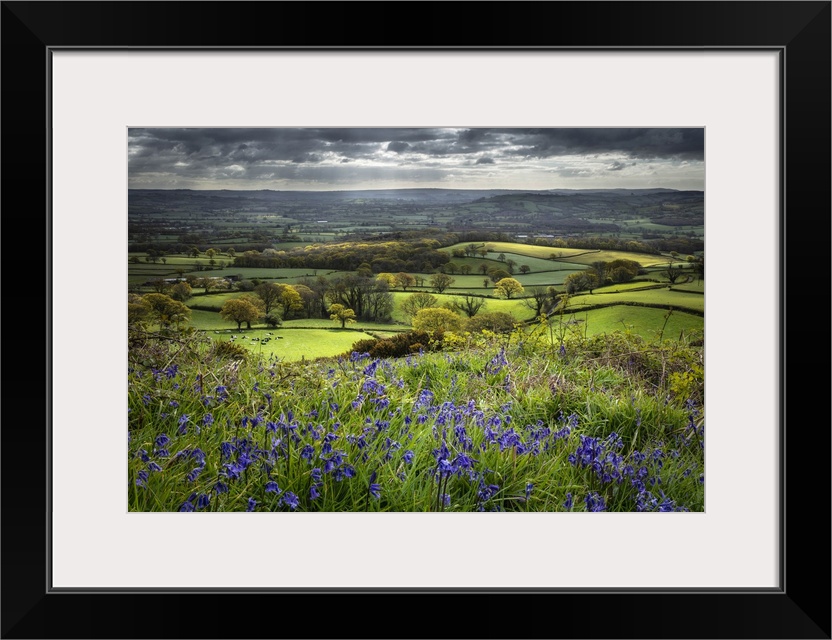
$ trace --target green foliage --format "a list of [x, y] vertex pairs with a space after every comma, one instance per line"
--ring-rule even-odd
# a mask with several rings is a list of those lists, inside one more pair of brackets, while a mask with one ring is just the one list
[[460, 331], [463, 327], [463, 320], [459, 315], [448, 309], [442, 308], [426, 308], [417, 312], [413, 320], [412, 326], [415, 331], [435, 332], [444, 331]]
[[404, 356], [424, 350], [440, 350], [442, 346], [442, 337], [423, 331], [413, 331], [401, 333], [384, 339], [371, 339], [361, 340], [354, 343], [349, 352], [343, 355], [348, 357], [352, 352], [367, 353], [374, 358], [387, 358]]
[[329, 310], [330, 314], [330, 319], [334, 321], [340, 322], [342, 328], [345, 328], [346, 323], [356, 323], [355, 315], [355, 311], [340, 304], [337, 303], [330, 306]]
[[499, 280], [495, 285], [494, 294], [501, 298], [510, 299], [523, 293], [524, 288], [520, 282], [513, 278], [508, 277]]

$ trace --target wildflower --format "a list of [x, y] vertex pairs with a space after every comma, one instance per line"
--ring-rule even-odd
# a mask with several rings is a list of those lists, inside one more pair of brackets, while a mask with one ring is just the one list
[[318, 491], [319, 484], [313, 484], [310, 488], [310, 500], [314, 500], [318, 498], [320, 494]]
[[266, 485], [265, 490], [267, 492], [271, 492], [279, 495], [283, 491], [279, 487], [277, 483], [273, 481], [269, 481]]
[[255, 511], [255, 510], [257, 503], [255, 499], [251, 497], [248, 500], [247, 505], [246, 512], [251, 512]]
[[137, 474], [137, 478], [135, 482], [136, 485], [142, 487], [146, 488], [147, 486], [146, 482], [148, 478], [148, 472], [145, 470], [140, 470]]
[[406, 464], [411, 464], [413, 460], [414, 456], [414, 452], [411, 450], [406, 450], [403, 456], [403, 459]]
[[606, 506], [604, 500], [602, 496], [595, 492], [590, 492], [585, 498], [586, 508], [587, 506], [587, 511], [594, 512], [600, 512], [606, 510]]
[[197, 499], [196, 506], [197, 509], [202, 509], [206, 508], [209, 504], [210, 500], [210, 496], [207, 494], [200, 494]]
[[525, 493], [525, 497], [527, 501], [528, 501], [534, 486], [531, 482], [526, 484]]
[[148, 467], [151, 471], [155, 471], [159, 472], [163, 469], [155, 462], [152, 461], [148, 463]]
[[191, 512], [195, 511], [195, 507], [194, 506], [191, 502], [187, 501], [181, 504], [179, 508], [179, 512]]
[[186, 432], [186, 426], [189, 420], [189, 416], [185, 414], [180, 416], [178, 423], [178, 434], [183, 436]]
[[227, 493], [229, 490], [228, 486], [224, 483], [218, 479], [214, 486], [214, 490], [218, 495], [220, 494]]
[[211, 413], [207, 413], [203, 418], [203, 425], [205, 426], [209, 426], [213, 423], [214, 419]]
[[573, 505], [573, 497], [570, 491], [566, 495], [566, 499], [564, 503], [564, 508], [567, 510], [571, 510]]
[[299, 501], [298, 496], [291, 492], [286, 492], [283, 497], [283, 501], [290, 509], [295, 510], [299, 505]]

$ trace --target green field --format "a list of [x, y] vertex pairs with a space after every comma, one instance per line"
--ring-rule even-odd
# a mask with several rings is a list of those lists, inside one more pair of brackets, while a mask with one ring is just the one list
[[[268, 356], [274, 356], [284, 361], [310, 360], [321, 357], [328, 357], [347, 352], [356, 341], [373, 337], [368, 334], [357, 330], [335, 328], [323, 329], [302, 329], [280, 328], [278, 329], [255, 329], [229, 333], [224, 332], [216, 333], [208, 332], [212, 338], [222, 341], [229, 341], [235, 336], [234, 342], [243, 346], [253, 352]], [[271, 338], [269, 342], [263, 343], [264, 338]]]
[[[584, 249], [575, 249], [507, 242], [475, 242], [479, 246], [484, 245], [497, 255], [500, 253], [514, 253], [520, 255], [548, 259], [550, 255], [554, 253], [560, 258], [569, 258], [572, 256], [578, 255], [588, 252]], [[460, 243], [444, 248], [450, 251], [456, 248], [460, 248], [464, 249], [469, 243]]]
[[682, 291], [669, 290], [665, 287], [643, 291], [623, 291], [619, 293], [606, 293], [580, 294], [570, 297], [568, 304], [568, 309], [574, 309], [579, 307], [623, 303], [631, 303], [668, 306], [677, 309], [704, 313], [704, 295]]
[[[564, 314], [563, 321], [582, 335], [591, 336], [619, 331], [627, 331], [641, 336], [646, 339], [656, 339], [664, 326], [663, 339], [678, 339], [683, 332], [686, 337], [704, 330], [704, 319], [699, 316], [675, 310], [667, 319], [667, 310], [621, 305], [616, 306], [571, 314]], [[553, 327], [558, 328], [560, 317], [552, 317]]]

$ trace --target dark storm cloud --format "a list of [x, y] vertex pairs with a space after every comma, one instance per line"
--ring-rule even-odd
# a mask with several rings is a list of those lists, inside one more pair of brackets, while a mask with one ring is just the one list
[[539, 157], [610, 153], [618, 153], [640, 158], [679, 158], [697, 160], [704, 160], [704, 129], [700, 128], [578, 128], [574, 129], [544, 129], [528, 130], [516, 136], [516, 142], [530, 150], [530, 154]]
[[609, 171], [619, 171], [629, 166], [636, 166], [636, 162], [625, 163], [615, 160], [609, 165], [605, 168]]
[[387, 128], [135, 128], [128, 132], [128, 156], [131, 181], [147, 183], [157, 176], [166, 176], [166, 181], [217, 182], [232, 177], [236, 180], [273, 180], [286, 175], [281, 166], [347, 167], [354, 164], [392, 167], [394, 162], [403, 173], [407, 167], [434, 166], [451, 172], [460, 167], [500, 163], [501, 168], [517, 167], [530, 161], [555, 161], [561, 156], [607, 156], [604, 161], [609, 172], [620, 171], [634, 159], [647, 159], [659, 163], [663, 161], [702, 161], [704, 157], [704, 130], [699, 128]]
[[392, 141], [387, 146], [387, 151], [398, 153], [404, 152], [410, 148], [410, 144], [406, 142], [400, 141]]

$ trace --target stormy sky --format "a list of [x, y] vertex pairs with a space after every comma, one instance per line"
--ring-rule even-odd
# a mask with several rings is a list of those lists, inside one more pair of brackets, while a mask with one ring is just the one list
[[128, 133], [129, 188], [321, 190], [420, 188], [471, 188], [520, 189], [643, 188], [704, 189], [704, 128], [255, 128], [131, 128]]

